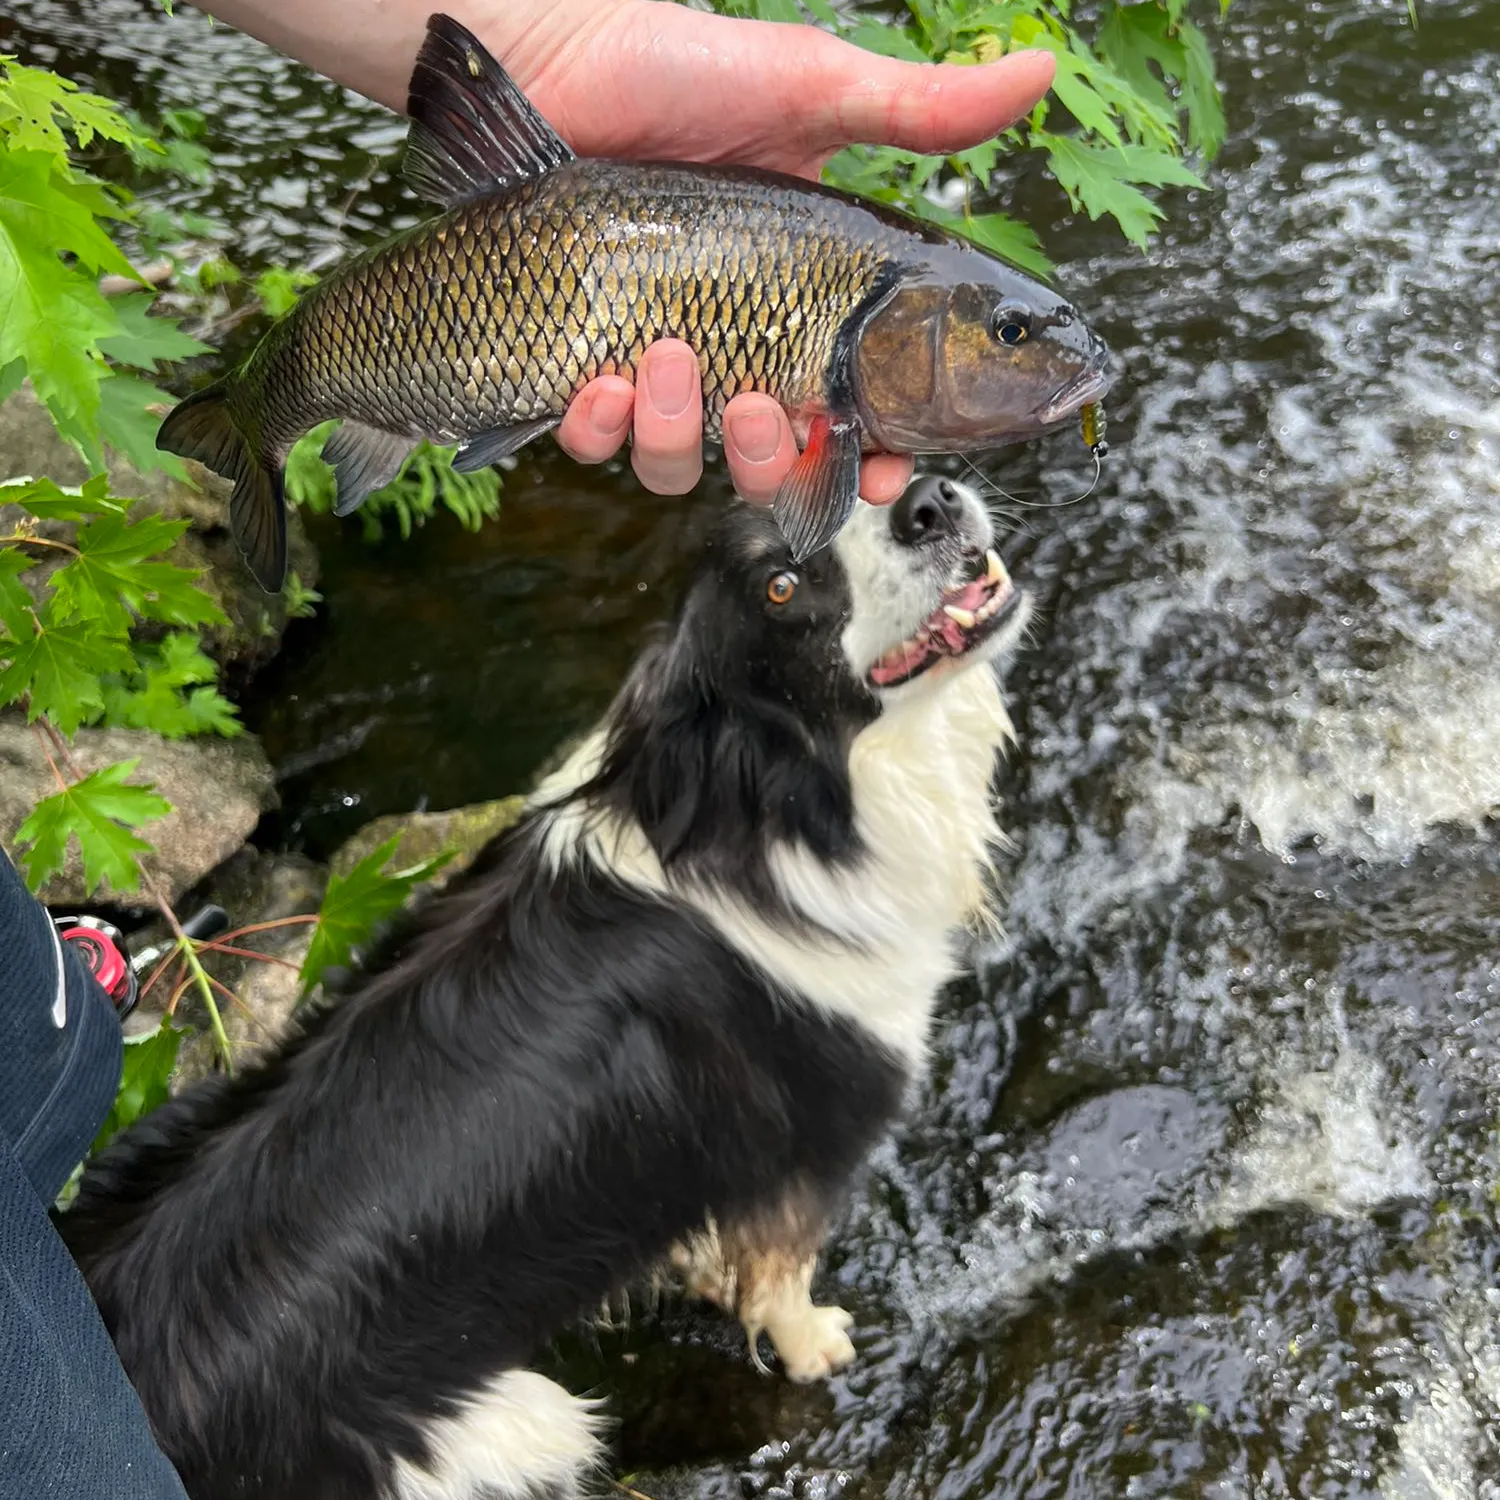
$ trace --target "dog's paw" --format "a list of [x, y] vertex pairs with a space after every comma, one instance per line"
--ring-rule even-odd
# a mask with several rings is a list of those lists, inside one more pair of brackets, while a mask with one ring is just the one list
[[856, 1351], [847, 1331], [852, 1326], [853, 1317], [838, 1306], [820, 1307], [810, 1305], [793, 1326], [783, 1325], [771, 1330], [772, 1341], [787, 1377], [798, 1384], [826, 1379], [853, 1361]]

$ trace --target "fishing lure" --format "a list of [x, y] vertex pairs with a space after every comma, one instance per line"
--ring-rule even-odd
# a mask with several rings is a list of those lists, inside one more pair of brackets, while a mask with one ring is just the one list
[[1096, 460], [1101, 461], [1108, 455], [1109, 447], [1106, 440], [1107, 424], [1106, 414], [1102, 403], [1095, 401], [1081, 407], [1080, 418], [1082, 438]]

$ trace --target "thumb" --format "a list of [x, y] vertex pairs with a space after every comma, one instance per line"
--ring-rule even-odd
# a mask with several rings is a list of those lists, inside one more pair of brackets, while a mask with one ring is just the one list
[[984, 65], [921, 64], [882, 57], [841, 42], [836, 70], [832, 67], [814, 119], [808, 121], [808, 135], [816, 140], [818, 149], [830, 153], [850, 144], [889, 145], [926, 154], [963, 150], [995, 136], [1021, 118], [1044, 96], [1055, 74], [1055, 60], [1043, 50], [1021, 51]]

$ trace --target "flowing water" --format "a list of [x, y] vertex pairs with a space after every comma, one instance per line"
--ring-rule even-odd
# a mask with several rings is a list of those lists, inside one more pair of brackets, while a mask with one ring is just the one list
[[[672, 1303], [558, 1352], [571, 1379], [612, 1395], [630, 1488], [653, 1497], [1367, 1497], [1438, 1500], [1500, 1496], [1500, 592], [1500, 6], [1423, 2], [1415, 33], [1401, 4], [1357, 0], [1239, 0], [1219, 35], [1232, 135], [1206, 191], [1174, 197], [1167, 231], [1144, 258], [1078, 218], [1036, 172], [1012, 186], [1122, 361], [1102, 486], [1074, 507], [1017, 510], [1008, 554], [1042, 606], [1033, 641], [1008, 674], [1021, 741], [1003, 779], [1010, 828], [1005, 931], [944, 1003], [930, 1076], [908, 1124], [880, 1152], [829, 1252], [826, 1289], [858, 1317], [860, 1362], [825, 1390], [759, 1377], [723, 1322]], [[246, 710], [280, 769], [286, 810], [264, 837], [323, 854], [372, 814], [505, 794], [598, 712], [683, 574], [703, 519], [727, 494], [718, 474], [690, 502], [647, 498], [621, 470], [586, 471], [538, 450], [507, 477], [502, 520], [473, 537], [448, 522], [374, 549], [331, 522], [316, 523], [328, 604], [256, 686]], [[147, 0], [24, 0], [0, 40], [152, 108], [187, 103], [206, 112], [217, 173], [209, 198], [251, 263], [307, 261], [410, 210], [376, 160], [401, 134], [389, 117], [190, 13], [168, 24]], [[1034, 503], [1070, 499], [1088, 477], [1076, 438], [989, 466], [998, 484]]]

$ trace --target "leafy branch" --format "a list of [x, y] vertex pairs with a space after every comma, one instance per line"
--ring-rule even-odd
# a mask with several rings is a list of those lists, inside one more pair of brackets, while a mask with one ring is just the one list
[[107, 274], [140, 285], [141, 279], [105, 226], [131, 217], [131, 200], [127, 190], [100, 180], [78, 164], [75, 153], [108, 142], [138, 160], [170, 159], [168, 151], [117, 105], [49, 71], [27, 67], [0, 54], [0, 400], [28, 378], [59, 429], [95, 469], [101, 467], [106, 443], [145, 468], [182, 469], [153, 447], [157, 421], [149, 407], [167, 399], [149, 380], [162, 362], [205, 350], [168, 319], [149, 317], [150, 295], [106, 298], [98, 281]]

